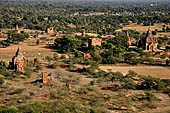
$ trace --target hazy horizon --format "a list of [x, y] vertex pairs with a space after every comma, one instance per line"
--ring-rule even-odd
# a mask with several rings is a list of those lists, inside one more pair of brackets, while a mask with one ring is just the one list
[[74, 1], [85, 2], [170, 2], [169, 0], [1, 0], [4, 1], [10, 1], [25, 2], [37, 2], [41, 1], [54, 2], [70, 2]]

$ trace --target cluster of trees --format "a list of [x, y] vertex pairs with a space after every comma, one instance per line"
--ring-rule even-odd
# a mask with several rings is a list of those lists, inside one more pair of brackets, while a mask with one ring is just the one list
[[133, 64], [133, 65], [145, 63], [150, 64], [154, 64], [155, 62], [151, 57], [151, 55], [150, 54], [145, 52], [141, 49], [128, 49], [128, 40], [126, 35], [123, 31], [123, 33], [119, 33], [116, 37], [112, 38], [105, 39], [105, 41], [103, 41], [101, 46], [91, 46], [87, 47], [86, 48], [85, 43], [88, 43], [88, 36], [85, 38], [76, 37], [72, 36], [64, 36], [61, 38], [57, 38], [55, 41], [56, 47], [60, 52], [65, 53], [71, 53], [75, 55], [75, 57], [80, 58], [85, 56], [82, 56], [86, 53], [90, 53], [91, 57], [90, 59], [97, 62], [101, 64], [111, 64], [124, 63]]
[[18, 33], [16, 32], [18, 31], [9, 31], [8, 34], [7, 41], [11, 43], [17, 43], [21, 41], [23, 41], [28, 38], [29, 38], [29, 34], [24, 32]]
[[[17, 24], [21, 27], [27, 28], [29, 29], [44, 30], [49, 27], [51, 26], [55, 26], [55, 30], [64, 32], [71, 33], [79, 31], [83, 28], [84, 29], [88, 32], [92, 32], [100, 34], [113, 34], [115, 30], [121, 28], [120, 24], [122, 23], [125, 24], [129, 24], [129, 21], [140, 24], [147, 25], [158, 23], [163, 23], [167, 24], [170, 23], [170, 16], [168, 15], [169, 7], [167, 4], [161, 4], [156, 7], [150, 7], [150, 5], [143, 4], [141, 5], [136, 4], [134, 5], [126, 4], [128, 5], [118, 4], [120, 5], [110, 4], [106, 6], [101, 4], [95, 5], [82, 5], [84, 4], [76, 5], [65, 5], [38, 3], [20, 3], [18, 2], [14, 4], [12, 3], [8, 3], [2, 2], [0, 5], [0, 28], [13, 28]], [[100, 12], [104, 13], [104, 17], [103, 15], [95, 15], [96, 12]], [[70, 27], [69, 24], [72, 24], [76, 26], [74, 27]], [[92, 15], [88, 14], [92, 12]], [[167, 28], [168, 32], [169, 28]], [[77, 15], [75, 14], [78, 13]]]
[[170, 82], [169, 84], [170, 80], [168, 79], [162, 79], [156, 78], [149, 76], [145, 76], [139, 75], [133, 71], [130, 70], [128, 74], [124, 76], [122, 73], [118, 72], [112, 73], [114, 72], [110, 72], [103, 76], [106, 77], [103, 79], [108, 80], [109, 80], [113, 82], [115, 81], [118, 82], [118, 81], [121, 82], [123, 88], [131, 89], [144, 90], [155, 90], [160, 91], [169, 95], [170, 97], [170, 88], [169, 90]]
[[82, 41], [75, 37], [69, 36], [64, 36], [61, 38], [57, 38], [55, 41], [56, 46], [59, 51], [63, 53], [74, 52], [76, 48], [77, 49], [80, 48], [80, 47], [82, 43]]

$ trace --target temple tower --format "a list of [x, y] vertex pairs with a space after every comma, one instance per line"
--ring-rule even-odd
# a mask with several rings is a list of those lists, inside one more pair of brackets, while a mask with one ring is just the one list
[[147, 32], [146, 36], [139, 41], [139, 47], [140, 47], [144, 50], [149, 51], [153, 51], [157, 50], [158, 41], [157, 38], [153, 37], [151, 28], [149, 27], [148, 31]]
[[20, 47], [19, 46], [16, 52], [16, 54], [12, 59], [12, 67], [14, 70], [23, 72], [24, 71], [24, 67], [26, 64], [26, 59], [23, 55]]

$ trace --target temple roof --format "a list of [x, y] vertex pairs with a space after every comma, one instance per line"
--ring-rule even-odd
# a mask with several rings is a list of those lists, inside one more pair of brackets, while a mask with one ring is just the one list
[[18, 48], [16, 52], [16, 57], [19, 56], [23, 56], [20, 46], [18, 46]]
[[149, 28], [146, 35], [142, 40], [145, 42], [157, 42], [156, 38], [153, 37], [151, 27], [149, 27]]
[[22, 53], [20, 46], [18, 46], [18, 48], [16, 52], [16, 54], [13, 58], [12, 61], [14, 64], [19, 61], [25, 61], [26, 60]]

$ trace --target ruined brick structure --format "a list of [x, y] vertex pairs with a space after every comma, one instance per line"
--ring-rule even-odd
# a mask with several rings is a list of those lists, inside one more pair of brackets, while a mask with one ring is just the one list
[[84, 28], [82, 31], [82, 37], [85, 37], [85, 33], [86, 35]]
[[17, 33], [21, 33], [20, 32], [18, 25], [16, 23], [15, 27], [15, 31], [16, 29]]
[[89, 53], [85, 53], [84, 52], [83, 57], [91, 58], [91, 54]]
[[56, 32], [56, 37], [59, 37], [60, 36], [59, 32]]
[[128, 39], [128, 46], [131, 46], [132, 45], [132, 41], [130, 36], [129, 35], [128, 31], [127, 30], [126, 35]]
[[48, 75], [47, 72], [42, 72], [42, 82], [43, 84], [47, 84], [49, 81]]
[[67, 82], [66, 83], [66, 87], [69, 89], [71, 89], [71, 84]]
[[149, 51], [153, 51], [157, 50], [157, 48], [158, 42], [156, 41], [158, 41], [157, 38], [153, 37], [152, 32], [150, 27], [147, 32], [146, 36], [139, 41], [138, 47], [142, 48], [144, 50]]
[[17, 24], [16, 23], [15, 30], [17, 30], [18, 32], [19, 28]]
[[102, 42], [102, 40], [98, 38], [92, 38], [88, 39], [88, 44], [89, 48], [91, 45], [94, 46], [101, 46]]
[[23, 55], [21, 50], [19, 46], [15, 56], [12, 58], [12, 63], [11, 61], [12, 68], [16, 70], [17, 71], [22, 71], [20, 72], [24, 71], [24, 67], [26, 64], [26, 59]]
[[55, 33], [54, 32], [53, 28], [54, 29], [52, 26], [51, 28], [47, 28], [46, 31], [46, 33], [51, 34]]

